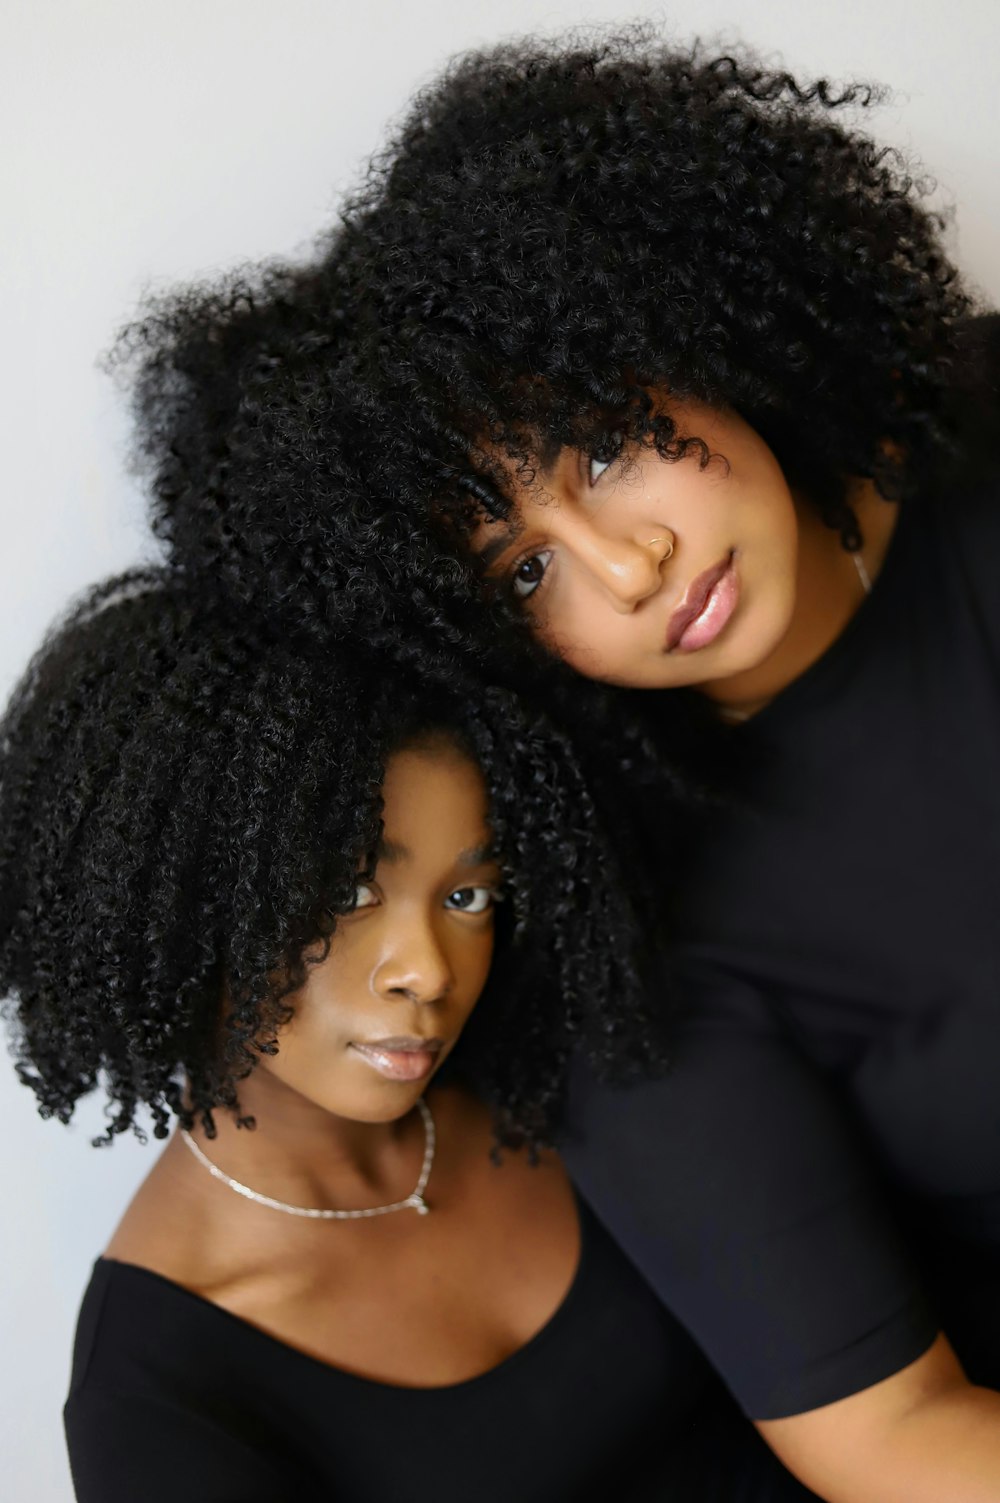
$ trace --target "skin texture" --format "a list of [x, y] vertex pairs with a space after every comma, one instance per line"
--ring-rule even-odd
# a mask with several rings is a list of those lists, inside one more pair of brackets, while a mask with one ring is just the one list
[[[490, 574], [527, 615], [542, 641], [585, 676], [634, 688], [695, 687], [724, 706], [746, 713], [765, 703], [809, 666], [835, 640], [865, 595], [855, 566], [835, 533], [793, 493], [771, 449], [736, 413], [691, 402], [670, 405], [679, 429], [703, 439], [710, 453], [706, 464], [696, 454], [666, 462], [647, 446], [631, 445], [610, 461], [563, 447], [553, 464], [529, 480], [510, 477], [516, 506], [512, 523], [480, 522], [471, 541]], [[699, 576], [729, 559], [736, 582], [736, 602], [723, 628], [710, 643], [688, 651], [685, 644], [667, 647], [671, 618]], [[896, 509], [881, 502], [871, 485], [857, 485], [851, 495], [866, 537], [864, 559], [870, 574], [877, 573], [895, 525]]]
[[[491, 1162], [492, 1130], [487, 1109], [456, 1087], [442, 1087], [430, 1095], [439, 1148], [427, 1192], [431, 1216], [402, 1212], [366, 1222], [299, 1222], [239, 1197], [209, 1176], [175, 1137], [137, 1194], [105, 1256], [150, 1268], [315, 1358], [379, 1380], [417, 1386], [462, 1381], [492, 1367], [530, 1339], [554, 1312], [572, 1281], [580, 1249], [573, 1193], [555, 1156], [544, 1152], [536, 1169], [523, 1153], [506, 1153], [501, 1166]], [[328, 955], [292, 1000], [295, 1015], [279, 1036], [279, 1050], [244, 1083], [243, 1106], [257, 1117], [257, 1129], [248, 1132], [220, 1113], [218, 1137], [198, 1139], [214, 1163], [259, 1191], [292, 1204], [356, 1208], [403, 1199], [416, 1183], [424, 1151], [423, 1126], [413, 1107], [428, 1083], [389, 1081], [356, 1055], [352, 1043], [405, 1034], [440, 1038], [439, 1068], [474, 1007], [489, 971], [498, 868], [481, 853], [490, 843], [485, 786], [478, 768], [448, 742], [437, 741], [394, 755], [385, 776], [384, 850], [362, 903], [337, 932]]]
[[795, 1475], [828, 1503], [963, 1503], [995, 1503], [1000, 1496], [1000, 1393], [970, 1386], [945, 1337], [939, 1337], [928, 1353], [902, 1371], [864, 1391], [810, 1413], [758, 1425], [766, 1441]]
[[430, 1040], [438, 1069], [453, 1048], [485, 984], [493, 951], [494, 909], [501, 880], [499, 866], [491, 856], [486, 794], [480, 770], [448, 743], [437, 740], [424, 749], [401, 751], [388, 763], [384, 789], [388, 820], [375, 876], [360, 888], [355, 912], [342, 916], [324, 959], [310, 966], [305, 983], [289, 1000], [295, 1015], [279, 1036], [278, 1054], [265, 1057], [244, 1090], [244, 1106], [268, 1120], [271, 1102], [289, 1093], [326, 1114], [368, 1124], [394, 1120], [411, 1109], [427, 1084], [427, 1076], [410, 1083], [384, 1078], [354, 1046], [400, 1036]]

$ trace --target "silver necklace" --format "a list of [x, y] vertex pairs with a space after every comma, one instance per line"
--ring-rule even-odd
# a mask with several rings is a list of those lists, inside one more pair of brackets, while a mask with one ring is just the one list
[[408, 1209], [415, 1209], [419, 1215], [427, 1215], [430, 1209], [423, 1197], [431, 1172], [435, 1155], [436, 1137], [432, 1115], [425, 1101], [421, 1098], [416, 1102], [425, 1128], [425, 1150], [420, 1174], [414, 1191], [403, 1200], [382, 1206], [357, 1210], [336, 1210], [298, 1207], [264, 1196], [226, 1174], [207, 1157], [185, 1128], [180, 1129], [181, 1136], [195, 1157], [215, 1178], [246, 1199], [274, 1210], [298, 1217], [323, 1220], [349, 1220], [370, 1218]]
[[872, 593], [873, 585], [871, 578], [859, 552], [853, 552], [851, 556], [853, 560], [866, 597]]

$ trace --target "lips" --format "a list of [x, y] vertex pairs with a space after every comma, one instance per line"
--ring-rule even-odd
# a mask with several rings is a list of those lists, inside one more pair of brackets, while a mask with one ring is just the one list
[[683, 600], [671, 615], [667, 630], [666, 651], [696, 652], [713, 642], [728, 623], [739, 600], [739, 580], [736, 572], [733, 553], [729, 553], [722, 561], [697, 576], [688, 587]]
[[438, 1038], [395, 1037], [368, 1042], [355, 1041], [349, 1046], [363, 1062], [387, 1079], [404, 1082], [418, 1081], [425, 1078], [433, 1071], [444, 1042]]

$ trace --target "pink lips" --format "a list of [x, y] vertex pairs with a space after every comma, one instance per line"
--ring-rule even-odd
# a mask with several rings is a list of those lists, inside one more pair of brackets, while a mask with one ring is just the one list
[[739, 600], [739, 583], [732, 552], [724, 560], [696, 577], [689, 586], [682, 601], [672, 614], [668, 626], [666, 651], [694, 652], [710, 644], [717, 638], [729, 621]]
[[440, 1039], [388, 1038], [368, 1043], [354, 1041], [350, 1046], [368, 1065], [384, 1077], [395, 1081], [410, 1082], [421, 1080], [430, 1074], [435, 1066], [443, 1044]]

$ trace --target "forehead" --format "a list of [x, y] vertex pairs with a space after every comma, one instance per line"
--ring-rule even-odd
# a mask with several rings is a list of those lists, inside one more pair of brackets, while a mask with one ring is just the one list
[[489, 801], [485, 780], [477, 763], [458, 745], [443, 736], [397, 752], [388, 760], [383, 785], [383, 847], [380, 859], [452, 861], [489, 843]]

